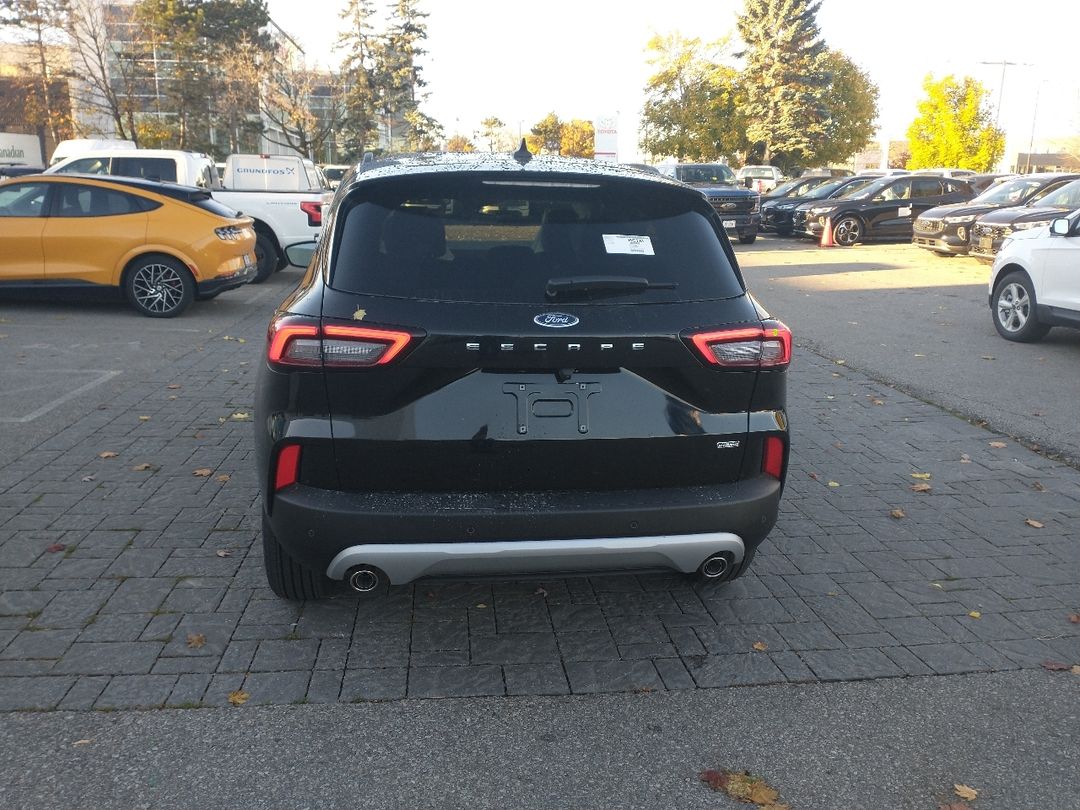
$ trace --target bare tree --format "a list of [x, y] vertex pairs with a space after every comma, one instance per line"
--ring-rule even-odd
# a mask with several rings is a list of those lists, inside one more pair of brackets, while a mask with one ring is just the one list
[[80, 106], [110, 120], [119, 138], [139, 141], [133, 102], [135, 95], [135, 72], [138, 55], [132, 52], [117, 52], [106, 26], [105, 7], [95, 0], [70, 0], [68, 34], [72, 41], [72, 54], [76, 101]]
[[312, 159], [321, 159], [327, 145], [333, 138], [343, 119], [344, 108], [341, 90], [337, 78], [327, 73], [279, 64], [271, 70], [263, 102], [263, 113], [274, 126], [264, 132], [265, 138], [279, 145], [287, 146]]
[[218, 67], [219, 71], [212, 108], [219, 125], [226, 129], [230, 154], [253, 150], [246, 146], [262, 132], [263, 127], [258, 115], [260, 104], [260, 84], [266, 51], [260, 44], [244, 38], [220, 55]]

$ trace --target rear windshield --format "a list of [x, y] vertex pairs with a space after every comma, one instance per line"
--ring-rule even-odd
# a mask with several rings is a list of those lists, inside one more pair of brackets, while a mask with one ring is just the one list
[[772, 168], [768, 167], [745, 167], [739, 170], [739, 177], [744, 178], [748, 177], [752, 179], [771, 179], [775, 176]]
[[595, 278], [626, 277], [666, 286], [654, 289], [573, 291], [560, 294], [559, 301], [652, 303], [729, 298], [743, 294], [742, 282], [729, 262], [706, 200], [698, 194], [650, 183], [586, 177], [530, 179], [477, 173], [398, 178], [356, 189], [337, 214], [337, 240], [330, 282], [335, 289], [364, 294], [456, 302], [549, 303], [548, 282]]

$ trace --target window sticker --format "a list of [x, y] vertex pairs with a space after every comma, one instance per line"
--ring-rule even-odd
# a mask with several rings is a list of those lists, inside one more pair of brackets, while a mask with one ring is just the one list
[[655, 256], [650, 237], [643, 235], [604, 234], [603, 238], [605, 249], [608, 254], [622, 254]]

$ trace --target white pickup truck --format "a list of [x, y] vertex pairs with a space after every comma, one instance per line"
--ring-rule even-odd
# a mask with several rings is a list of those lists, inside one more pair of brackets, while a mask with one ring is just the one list
[[313, 163], [298, 156], [232, 155], [227, 159], [223, 185], [218, 183], [216, 170], [211, 158], [204, 154], [174, 150], [118, 149], [102, 149], [77, 154], [55, 163], [46, 172], [53, 173], [114, 174], [208, 188], [219, 202], [253, 219], [257, 239], [255, 250], [259, 269], [251, 283], [264, 282], [274, 271], [289, 266], [284, 251], [290, 245], [317, 239], [322, 223], [322, 205], [329, 201], [331, 193]]

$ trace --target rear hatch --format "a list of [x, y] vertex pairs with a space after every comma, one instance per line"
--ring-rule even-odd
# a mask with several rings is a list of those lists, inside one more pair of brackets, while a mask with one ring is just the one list
[[473, 491], [600, 490], [702, 485], [739, 479], [762, 344], [762, 325], [738, 275], [728, 243], [700, 194], [665, 183], [602, 177], [467, 172], [388, 178], [359, 185], [333, 215], [335, 239], [322, 315], [323, 349], [338, 478], [342, 489], [360, 491]]

